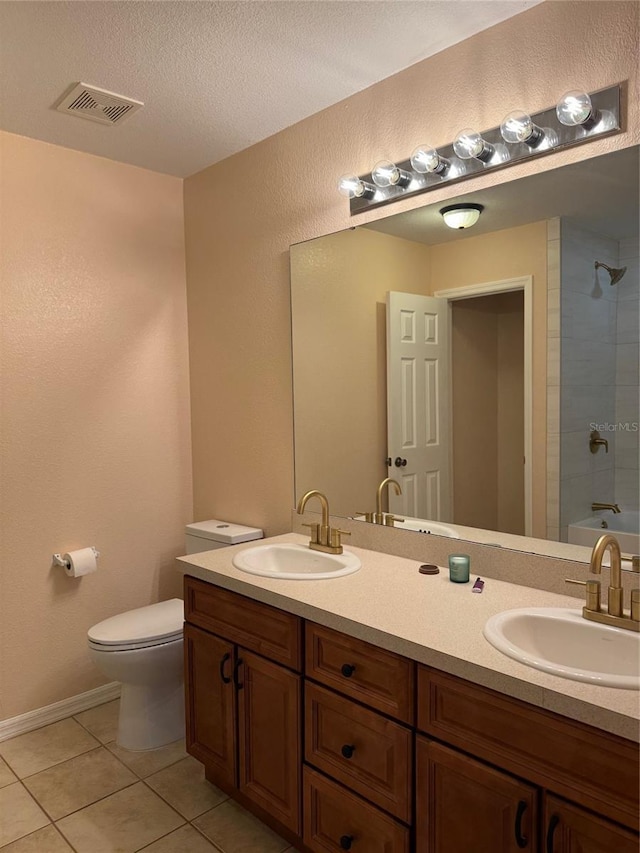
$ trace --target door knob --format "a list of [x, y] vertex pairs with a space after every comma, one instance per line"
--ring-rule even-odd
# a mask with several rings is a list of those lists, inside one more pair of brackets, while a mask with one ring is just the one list
[[355, 751], [355, 746], [348, 744], [344, 744], [341, 749], [342, 756], [346, 759], [351, 759]]
[[408, 464], [406, 459], [399, 456], [395, 458], [394, 463], [396, 467], [404, 467]]
[[346, 850], [350, 850], [354, 839], [353, 836], [343, 835], [339, 841], [341, 849]]

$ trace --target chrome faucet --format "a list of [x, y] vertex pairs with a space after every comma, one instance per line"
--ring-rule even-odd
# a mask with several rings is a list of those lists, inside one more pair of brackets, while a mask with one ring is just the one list
[[591, 505], [591, 510], [594, 511], [607, 510], [611, 510], [615, 514], [621, 513], [621, 509], [617, 503], [613, 503], [593, 502]]
[[[589, 620], [635, 631], [640, 633], [640, 589], [631, 590], [631, 606], [629, 614], [625, 614], [623, 599], [621, 553], [619, 544], [612, 534], [604, 534], [597, 541], [592, 552], [590, 562], [590, 573], [600, 575], [602, 571], [602, 562], [607, 549], [610, 553], [610, 584], [608, 588], [607, 612], [602, 611], [600, 603], [600, 582], [595, 580], [583, 581], [567, 581], [571, 583], [578, 583], [586, 586], [587, 600], [583, 610], [583, 617]], [[632, 561], [632, 571], [640, 571], [640, 562]]]
[[384, 524], [385, 522], [384, 514], [382, 510], [382, 497], [385, 486], [393, 485], [396, 495], [402, 495], [401, 485], [394, 479], [387, 477], [378, 485], [376, 500], [376, 512], [374, 516], [374, 522], [377, 524]]
[[348, 532], [337, 528], [331, 529], [329, 522], [329, 506], [327, 497], [318, 490], [310, 490], [302, 496], [297, 505], [297, 513], [302, 514], [309, 499], [316, 496], [320, 502], [322, 515], [320, 524], [314, 523], [302, 525], [311, 528], [311, 536], [309, 544], [310, 549], [336, 554], [344, 553], [341, 541], [341, 535], [352, 535]]

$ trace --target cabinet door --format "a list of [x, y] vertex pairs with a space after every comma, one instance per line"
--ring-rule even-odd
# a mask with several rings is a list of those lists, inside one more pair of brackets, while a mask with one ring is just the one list
[[578, 807], [547, 794], [545, 801], [544, 817], [545, 837], [544, 853], [638, 853], [639, 845], [638, 836]]
[[239, 711], [239, 787], [242, 793], [295, 833], [299, 835], [300, 825], [301, 772], [301, 677], [244, 649], [240, 649], [237, 671], [237, 680]]
[[231, 676], [233, 667], [233, 645], [215, 636], [185, 623], [184, 633], [186, 712], [186, 750], [204, 764], [215, 781], [228, 786], [236, 784], [236, 694]]
[[522, 850], [532, 853], [537, 850], [537, 789], [531, 786], [453, 750], [419, 737], [417, 741], [417, 794], [416, 813], [417, 853], [517, 853]]

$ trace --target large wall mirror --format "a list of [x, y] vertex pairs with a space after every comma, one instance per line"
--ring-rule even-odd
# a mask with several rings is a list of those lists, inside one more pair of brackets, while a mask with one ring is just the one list
[[623, 552], [638, 554], [639, 457], [639, 396], [638, 148], [630, 148], [462, 196], [454, 200], [483, 206], [479, 221], [467, 230], [447, 228], [436, 203], [292, 246], [291, 263], [296, 499], [313, 487], [328, 494], [332, 515], [364, 519], [376, 509], [379, 484], [389, 476], [399, 483], [402, 494], [396, 495], [393, 483], [384, 489], [382, 510], [396, 517], [395, 527], [580, 559], [605, 527], [620, 536]]

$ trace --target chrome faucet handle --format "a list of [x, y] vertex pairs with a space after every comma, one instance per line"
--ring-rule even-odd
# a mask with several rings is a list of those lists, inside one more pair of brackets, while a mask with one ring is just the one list
[[570, 584], [584, 586], [586, 587], [586, 600], [585, 609], [595, 612], [599, 612], [601, 607], [601, 585], [600, 581], [591, 579], [586, 581], [571, 579], [565, 579], [565, 582]]

